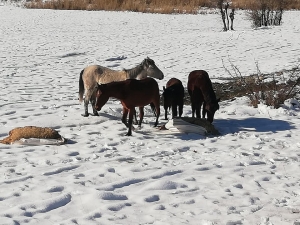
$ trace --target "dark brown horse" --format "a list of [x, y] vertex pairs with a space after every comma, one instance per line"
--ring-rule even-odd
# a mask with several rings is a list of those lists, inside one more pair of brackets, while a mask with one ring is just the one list
[[214, 91], [212, 85], [211, 81], [207, 72], [203, 70], [195, 70], [190, 73], [188, 77], [188, 85], [187, 83], [188, 92], [191, 98], [192, 116], [193, 118], [196, 110], [196, 117], [201, 119], [200, 114], [200, 110], [203, 102], [202, 118], [205, 118], [206, 113], [207, 115], [207, 119], [211, 124], [213, 121], [214, 116], [215, 112], [219, 109], [219, 104], [220, 99], [216, 99], [216, 96]]
[[184, 94], [184, 88], [181, 81], [179, 79], [175, 78], [172, 78], [167, 82], [166, 87], [167, 88], [163, 87], [164, 90], [163, 95], [164, 102], [165, 116], [166, 121], [167, 119], [167, 115], [168, 109], [172, 108], [172, 118], [177, 117], [177, 108], [178, 106], [179, 117], [181, 117], [183, 112]]
[[[99, 111], [106, 103], [111, 96], [120, 100], [123, 107], [123, 112], [122, 121], [128, 128], [127, 136], [131, 136], [132, 130], [133, 117], [135, 113], [135, 107], [139, 107], [140, 113], [140, 120], [138, 125], [141, 126], [142, 121], [144, 114], [144, 106], [149, 104], [154, 112], [155, 109], [156, 121], [154, 126], [156, 127], [158, 123], [158, 119], [160, 114], [160, 99], [159, 88], [157, 82], [152, 78], [146, 78], [142, 80], [130, 79], [123, 81], [113, 82], [105, 84], [98, 85], [98, 88], [96, 92], [96, 96], [95, 109]], [[129, 112], [129, 119], [127, 124], [127, 116]]]

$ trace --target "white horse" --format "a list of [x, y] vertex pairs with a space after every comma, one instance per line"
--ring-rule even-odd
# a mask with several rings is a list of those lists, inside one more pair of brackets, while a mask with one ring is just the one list
[[131, 69], [125, 69], [120, 71], [114, 70], [98, 65], [92, 65], [87, 67], [81, 71], [79, 79], [79, 101], [82, 102], [83, 100], [83, 95], [85, 95], [84, 102], [84, 108], [85, 112], [81, 115], [85, 117], [89, 116], [88, 109], [88, 103], [90, 102], [92, 106], [93, 111], [93, 115], [98, 116], [98, 113], [94, 106], [96, 97], [95, 95], [97, 90], [98, 84], [102, 84], [109, 83], [115, 81], [121, 81], [129, 79], [143, 79], [147, 77], [152, 77], [160, 80], [164, 78], [163, 72], [156, 66], [154, 61], [148, 57], [143, 60], [141, 64]]

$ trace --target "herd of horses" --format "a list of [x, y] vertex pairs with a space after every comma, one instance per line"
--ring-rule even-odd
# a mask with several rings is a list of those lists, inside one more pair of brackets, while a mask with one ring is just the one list
[[[123, 107], [122, 121], [128, 129], [127, 136], [132, 136], [132, 131], [133, 117], [137, 121], [135, 108], [139, 107], [139, 119], [138, 125], [140, 128], [144, 114], [144, 106], [150, 105], [156, 117], [155, 128], [158, 123], [158, 119], [160, 115], [160, 91], [156, 79], [162, 80], [164, 76], [163, 72], [156, 66], [153, 60], [147, 57], [137, 66], [131, 69], [118, 71], [107, 68], [102, 66], [96, 65], [89, 66], [81, 71], [79, 79], [79, 102], [84, 101], [84, 117], [89, 116], [88, 108], [88, 104], [91, 103], [93, 111], [93, 115], [98, 116], [98, 111], [106, 104], [110, 97], [120, 100]], [[219, 109], [219, 103], [220, 99], [217, 99], [213, 89], [211, 81], [207, 72], [203, 70], [195, 70], [189, 73], [187, 87], [191, 99], [192, 117], [200, 118], [200, 112], [202, 106], [202, 118], [206, 118], [212, 124], [215, 112]], [[163, 89], [163, 105], [165, 112], [165, 119], [168, 120], [167, 115], [170, 108], [172, 109], [172, 118], [179, 116], [180, 118], [183, 112], [184, 96], [184, 88], [182, 82], [176, 78], [171, 78]], [[127, 122], [128, 113], [129, 117]]]

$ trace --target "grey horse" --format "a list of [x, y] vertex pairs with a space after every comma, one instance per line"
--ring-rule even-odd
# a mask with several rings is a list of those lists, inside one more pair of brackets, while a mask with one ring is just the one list
[[110, 69], [99, 65], [91, 65], [82, 70], [80, 74], [79, 81], [79, 101], [82, 102], [83, 100], [83, 95], [85, 95], [84, 100], [84, 114], [81, 115], [85, 117], [89, 116], [88, 109], [88, 103], [90, 102], [92, 106], [93, 111], [93, 115], [98, 116], [98, 113], [94, 105], [95, 104], [96, 92], [98, 84], [102, 84], [109, 83], [115, 81], [121, 81], [129, 79], [143, 79], [147, 77], [152, 77], [160, 80], [164, 78], [164, 74], [155, 64], [154, 60], [147, 57], [137, 66], [131, 69], [124, 69], [119, 71]]

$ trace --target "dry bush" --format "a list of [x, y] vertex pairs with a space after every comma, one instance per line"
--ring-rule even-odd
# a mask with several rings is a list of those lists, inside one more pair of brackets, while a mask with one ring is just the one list
[[290, 5], [294, 0], [254, 0], [246, 1], [240, 0], [234, 2], [235, 7], [238, 8], [247, 9], [251, 9], [248, 13], [248, 19], [253, 23], [251, 24], [255, 27], [267, 26], [272, 25], [278, 26], [276, 25], [281, 25], [283, 11], [289, 9]]
[[264, 74], [260, 72], [257, 62], [256, 64], [257, 72], [255, 75], [247, 76], [243, 76], [238, 68], [231, 63], [231, 70], [228, 69], [223, 65], [228, 74], [233, 78], [235, 85], [243, 89], [243, 93], [247, 95], [249, 98], [252, 106], [257, 107], [261, 103], [278, 108], [283, 104], [286, 99], [295, 98], [300, 89], [300, 67], [298, 66], [288, 71], [282, 71], [277, 73], [269, 74]]

